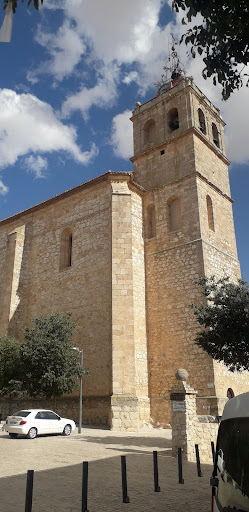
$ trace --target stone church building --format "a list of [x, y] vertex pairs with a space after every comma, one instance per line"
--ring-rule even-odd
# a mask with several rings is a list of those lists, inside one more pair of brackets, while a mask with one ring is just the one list
[[[114, 429], [136, 429], [143, 424], [164, 425], [170, 422], [170, 408], [169, 389], [175, 384], [175, 373], [178, 368], [185, 368], [189, 374], [188, 382], [198, 391], [197, 400], [199, 413], [219, 413], [223, 407], [227, 387], [232, 387], [236, 394], [249, 389], [248, 373], [232, 374], [221, 364], [215, 362], [193, 343], [197, 325], [189, 304], [200, 299], [202, 293], [194, 282], [201, 276], [240, 276], [240, 266], [238, 261], [228, 174], [228, 164], [224, 143], [224, 124], [219, 111], [197, 87], [192, 79], [181, 76], [160, 88], [157, 96], [143, 105], [137, 103], [132, 116], [134, 139], [133, 172], [109, 172], [0, 222], [0, 335], [9, 334], [21, 339], [25, 328], [37, 315], [70, 311], [79, 328], [73, 342], [84, 350], [84, 365], [92, 374], [83, 378], [83, 423], [107, 425]], [[68, 415], [72, 417], [73, 397], [65, 397]]]

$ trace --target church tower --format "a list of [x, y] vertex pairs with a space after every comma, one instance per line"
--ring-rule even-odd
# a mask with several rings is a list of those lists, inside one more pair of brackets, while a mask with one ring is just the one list
[[218, 277], [228, 275], [232, 278], [240, 277], [240, 267], [238, 262], [228, 172], [229, 161], [226, 156], [224, 142], [224, 124], [219, 109], [215, 107], [194, 83], [192, 78], [185, 77], [173, 47], [173, 65], [170, 70], [170, 78], [163, 76], [156, 97], [144, 104], [137, 103], [132, 116], [134, 135], [134, 181], [145, 189], [144, 212], [148, 354], [149, 391], [151, 403], [151, 416], [155, 424], [163, 424], [167, 417], [170, 422], [169, 390], [174, 382], [177, 368], [185, 368], [189, 373], [189, 383], [198, 391], [197, 400], [199, 413], [219, 414], [223, 406], [227, 387], [231, 386], [236, 390], [248, 389], [248, 379], [229, 372], [222, 364], [215, 362], [193, 343], [198, 327], [193, 313], [189, 308], [189, 303], [201, 300], [201, 292], [195, 281], [202, 276], [214, 275]]

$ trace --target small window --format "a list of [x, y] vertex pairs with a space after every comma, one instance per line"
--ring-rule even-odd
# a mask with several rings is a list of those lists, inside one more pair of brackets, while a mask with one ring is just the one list
[[61, 418], [58, 415], [51, 411], [46, 411], [44, 412], [45, 414], [45, 418], [49, 420], [57, 420], [57, 421]]
[[63, 231], [61, 238], [61, 244], [60, 263], [60, 267], [61, 269], [66, 268], [68, 268], [72, 266], [72, 256], [73, 240], [72, 233], [70, 229], [67, 229]]
[[215, 145], [219, 148], [220, 148], [219, 134], [218, 131], [217, 127], [213, 122], [212, 124], [212, 129], [213, 141]]
[[38, 412], [35, 417], [35, 419], [47, 419], [46, 416], [46, 412]]
[[155, 142], [155, 133], [156, 135], [155, 128], [155, 122], [152, 118], [151, 120], [147, 121], [144, 127], [144, 145], [151, 144]]
[[179, 124], [178, 109], [176, 108], [172, 108], [168, 113], [168, 124], [171, 131], [173, 131], [179, 128]]
[[168, 203], [169, 223], [169, 231], [176, 231], [180, 229], [182, 225], [181, 206], [181, 202], [180, 198], [174, 198]]
[[160, 152], [161, 156], [165, 154], [165, 150], [161, 150]]
[[209, 195], [206, 196], [207, 208], [208, 224], [210, 230], [215, 231], [214, 224], [213, 208], [212, 201]]
[[202, 133], [206, 135], [206, 128], [205, 117], [203, 112], [199, 107], [198, 111], [199, 125], [200, 132], [201, 130], [202, 132]]
[[156, 233], [155, 220], [155, 209], [154, 205], [149, 205], [147, 209], [147, 238], [150, 238], [148, 239], [155, 237]]
[[30, 411], [20, 410], [22, 411], [18, 411], [18, 412], [13, 414], [12, 416], [25, 417], [27, 417], [30, 413]]

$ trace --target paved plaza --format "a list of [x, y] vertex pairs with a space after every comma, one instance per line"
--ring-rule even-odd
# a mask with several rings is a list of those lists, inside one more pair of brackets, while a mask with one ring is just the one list
[[[82, 461], [89, 461], [89, 475], [88, 508], [89, 512], [115, 512], [119, 511], [130, 512], [164, 511], [171, 512], [210, 512], [211, 496], [209, 481], [212, 469], [210, 465], [202, 465], [203, 478], [198, 478], [195, 464], [183, 462], [184, 485], [178, 485], [177, 460], [171, 456], [171, 431], [162, 429], [144, 429], [138, 432], [116, 432], [92, 428], [83, 428], [81, 434], [75, 433], [68, 437], [58, 436], [45, 436], [30, 440], [23, 438], [11, 439], [6, 433], [0, 432], [0, 451], [1, 455], [0, 478], [0, 496], [1, 510], [5, 512], [24, 512], [26, 485], [26, 473], [29, 468], [35, 470], [34, 481], [33, 506], [32, 512], [81, 512]], [[121, 471], [120, 455], [126, 455], [129, 504], [122, 504]], [[159, 474], [159, 484], [162, 492], [155, 493], [153, 482], [153, 450], [158, 450]]]

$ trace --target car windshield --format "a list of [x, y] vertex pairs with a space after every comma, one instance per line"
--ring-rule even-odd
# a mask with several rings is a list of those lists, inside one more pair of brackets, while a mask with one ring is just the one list
[[30, 411], [20, 410], [22, 411], [19, 411], [13, 414], [12, 416], [25, 417], [27, 417], [30, 413]]
[[217, 496], [221, 510], [236, 510], [249, 512], [249, 418], [234, 418], [223, 421], [220, 426], [217, 447], [217, 474], [219, 482]]

